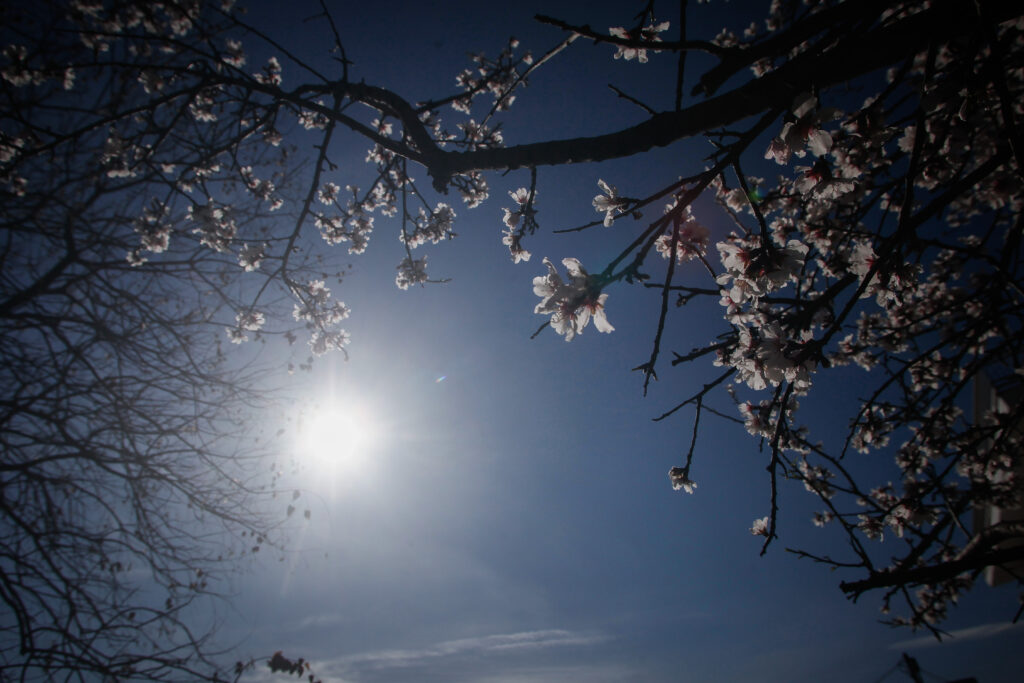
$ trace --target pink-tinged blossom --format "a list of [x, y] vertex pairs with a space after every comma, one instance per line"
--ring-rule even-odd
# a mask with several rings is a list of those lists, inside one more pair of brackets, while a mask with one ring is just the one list
[[[653, 23], [639, 30], [629, 31], [622, 27], [609, 27], [609, 35], [628, 40], [635, 39], [646, 42], [660, 42], [661, 38], [657, 35], [670, 27], [670, 22], [666, 21], [655, 24]], [[636, 58], [639, 63], [644, 63], [648, 62], [647, 49], [627, 46], [618, 45], [614, 58], [628, 61]]]
[[318, 198], [321, 203], [325, 205], [331, 205], [336, 201], [339, 194], [340, 188], [338, 185], [332, 182], [326, 182], [320, 189], [318, 193]]
[[[737, 342], [729, 348], [720, 350], [714, 364], [718, 366], [727, 366], [735, 369], [737, 380], [746, 384], [753, 390], [762, 390], [788, 381], [801, 393], [809, 388], [815, 364], [813, 360], [802, 358], [803, 345], [807, 338], [791, 339], [777, 323], [765, 323], [754, 329], [744, 326], [737, 328]], [[758, 431], [770, 429], [765, 422], [765, 415], [755, 415], [753, 405], [745, 408], [741, 405], [740, 411], [745, 414], [748, 430]]]
[[789, 145], [780, 137], [772, 139], [764, 156], [765, 159], [774, 159], [780, 165], [788, 164], [791, 157], [792, 151]]
[[[849, 268], [850, 272], [856, 275], [862, 282], [874, 266], [876, 261], [876, 255], [870, 243], [866, 240], [856, 240], [851, 251], [849, 261]], [[861, 297], [866, 297], [872, 295], [874, 287], [867, 287]], [[873, 283], [877, 283], [877, 275], [872, 280]]]
[[825, 200], [837, 199], [853, 190], [856, 186], [853, 182], [834, 175], [830, 166], [826, 160], [822, 158], [817, 160], [812, 167], [798, 166], [794, 169], [803, 174], [793, 183], [793, 188], [801, 194], [810, 194], [815, 197]]
[[831, 108], [818, 108], [817, 98], [807, 92], [795, 97], [792, 110], [795, 120], [785, 123], [778, 137], [773, 140], [765, 155], [765, 159], [773, 159], [781, 165], [788, 163], [791, 153], [802, 158], [806, 153], [805, 148], [809, 148], [816, 156], [824, 156], [831, 148], [833, 143], [832, 136], [820, 126], [825, 123], [837, 118], [839, 111]]
[[747, 430], [752, 436], [763, 437], [771, 437], [771, 430], [770, 426], [764, 405], [756, 406], [749, 402], [744, 402], [739, 404], [738, 408], [744, 419], [744, 423]]
[[566, 341], [570, 341], [584, 329], [592, 318], [598, 332], [610, 333], [615, 329], [607, 320], [604, 309], [608, 295], [600, 291], [593, 278], [589, 276], [578, 260], [574, 258], [565, 258], [562, 262], [567, 271], [569, 282], [564, 282], [551, 262], [545, 258], [543, 262], [549, 270], [548, 275], [535, 277], [533, 281], [533, 292], [543, 300], [535, 306], [535, 314], [551, 315], [550, 324], [557, 333], [563, 335]]
[[226, 42], [225, 54], [222, 57], [222, 61], [236, 68], [240, 68], [245, 65], [246, 59], [241, 42], [235, 39], [228, 38]]
[[281, 85], [282, 81], [282, 70], [279, 60], [275, 57], [270, 57], [262, 72], [253, 73], [253, 79], [262, 84], [277, 86]]
[[592, 203], [596, 211], [606, 213], [603, 222], [606, 227], [610, 227], [612, 224], [616, 215], [624, 212], [628, 204], [628, 200], [619, 196], [617, 188], [609, 185], [599, 178], [598, 184], [604, 194], [595, 196]]
[[[681, 263], [702, 256], [706, 253], [709, 244], [710, 232], [707, 228], [699, 223], [687, 213], [687, 217], [676, 229], [676, 242], [675, 246], [677, 263]], [[666, 259], [671, 257], [673, 235], [669, 233], [660, 236], [655, 243], [655, 249]]]
[[521, 220], [525, 218], [528, 226], [531, 218], [536, 214], [535, 206], [537, 193], [535, 190], [531, 199], [529, 190], [524, 187], [509, 192], [509, 196], [515, 201], [518, 207], [515, 211], [508, 208], [504, 208], [504, 216], [503, 221], [508, 228], [513, 229], [518, 227]]
[[735, 304], [757, 299], [770, 292], [781, 288], [798, 277], [808, 252], [808, 246], [797, 240], [790, 240], [785, 247], [773, 247], [769, 249], [760, 246], [760, 239], [744, 239], [734, 235], [716, 245], [726, 272], [716, 278], [718, 283], [728, 295], [729, 302]]

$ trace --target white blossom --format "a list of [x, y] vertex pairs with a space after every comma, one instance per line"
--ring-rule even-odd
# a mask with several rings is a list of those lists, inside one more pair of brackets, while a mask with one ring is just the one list
[[696, 482], [690, 479], [686, 468], [672, 467], [668, 474], [674, 491], [675, 490], [683, 490], [689, 494], [693, 494], [697, 486]]
[[564, 282], [551, 262], [546, 257], [543, 261], [549, 271], [547, 275], [535, 277], [533, 281], [533, 292], [542, 299], [535, 308], [535, 314], [551, 315], [550, 324], [557, 333], [564, 336], [566, 341], [570, 341], [584, 329], [592, 318], [596, 329], [600, 332], [609, 333], [615, 330], [607, 320], [604, 308], [608, 295], [600, 292], [600, 288], [592, 277], [588, 274], [576, 258], [565, 258], [562, 262], [566, 269], [569, 277], [568, 282]]
[[429, 215], [421, 208], [417, 217], [414, 230], [410, 233], [402, 233], [399, 238], [411, 248], [415, 248], [426, 243], [436, 244], [443, 240], [454, 238], [453, 223], [456, 215], [453, 209], [445, 203], [439, 203]]
[[[658, 34], [667, 30], [670, 26], [670, 22], [666, 21], [656, 24], [652, 23], [638, 31], [628, 31], [622, 27], [612, 27], [608, 29], [610, 35], [627, 40], [636, 40], [644, 42], [662, 42]], [[648, 59], [647, 48], [618, 45], [614, 58], [628, 61], [636, 58], [639, 63], [646, 63]]]
[[406, 258], [397, 266], [396, 284], [400, 289], [405, 290], [414, 285], [424, 283], [428, 281], [428, 277], [426, 271], [426, 265], [427, 257], [425, 256], [419, 259]]
[[596, 211], [605, 213], [604, 222], [605, 227], [610, 227], [612, 224], [616, 215], [622, 213], [628, 205], [628, 200], [620, 197], [617, 190], [614, 186], [610, 186], [599, 178], [598, 184], [604, 194], [595, 196], [592, 203]]
[[250, 331], [257, 331], [261, 329], [265, 322], [265, 317], [262, 312], [250, 310], [251, 311], [241, 312], [236, 315], [236, 323], [239, 328]]
[[266, 255], [267, 244], [246, 243], [239, 252], [239, 264], [245, 271], [249, 272], [257, 270]]
[[[685, 219], [673, 223], [676, 227], [674, 231], [676, 237], [675, 242], [675, 251], [677, 262], [682, 263], [702, 256], [707, 252], [710, 236], [710, 231], [694, 219], [687, 210]], [[673, 235], [671, 231], [659, 237], [655, 242], [655, 250], [666, 259], [671, 258]]]
[[780, 164], [787, 164], [792, 153], [802, 158], [806, 153], [805, 148], [809, 148], [817, 156], [822, 156], [831, 149], [833, 142], [831, 134], [824, 130], [821, 125], [836, 118], [839, 112], [831, 108], [818, 108], [817, 98], [807, 92], [796, 96], [791, 110], [795, 120], [785, 123], [778, 137], [773, 140], [765, 154], [765, 159], [773, 159]]
[[340, 190], [339, 186], [332, 182], [326, 182], [321, 188], [318, 193], [318, 198], [321, 203], [327, 205], [333, 204], [337, 199]]

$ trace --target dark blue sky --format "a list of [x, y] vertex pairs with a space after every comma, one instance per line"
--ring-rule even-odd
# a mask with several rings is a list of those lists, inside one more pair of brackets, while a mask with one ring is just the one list
[[[764, 558], [748, 527], [770, 509], [766, 456], [740, 426], [705, 415], [694, 466], [695, 495], [672, 491], [666, 472], [681, 463], [689, 443], [692, 412], [655, 424], [650, 421], [712, 375], [711, 361], [674, 369], [664, 363], [647, 399], [641, 399], [641, 376], [629, 370], [649, 357], [660, 302], [655, 292], [621, 285], [608, 290], [607, 316], [617, 331], [605, 336], [591, 327], [569, 345], [550, 330], [528, 339], [544, 319], [533, 312], [532, 278], [545, 273], [540, 259], [574, 257], [598, 271], [631, 240], [640, 224], [625, 221], [579, 234], [550, 234], [598, 218], [591, 205], [600, 178], [638, 197], [702, 168], [708, 144], [698, 140], [612, 163], [539, 170], [538, 218], [543, 232], [526, 245], [534, 258], [513, 266], [501, 241], [501, 208], [512, 205], [506, 192], [529, 183], [528, 172], [489, 176], [491, 200], [471, 211], [452, 196], [458, 239], [427, 250], [432, 277], [452, 277], [451, 283], [401, 292], [394, 287], [394, 268], [403, 256], [396, 223], [380, 218], [366, 255], [351, 258], [339, 247], [333, 259], [354, 264], [352, 274], [334, 293], [350, 306], [351, 361], [323, 358], [294, 391], [314, 400], [359, 407], [380, 436], [356, 465], [329, 467], [309, 456], [298, 479], [313, 519], [297, 526], [292, 550], [277, 564], [258, 565], [237, 583], [236, 611], [224, 614], [225, 634], [253, 656], [279, 650], [314, 661], [322, 680], [353, 683], [603, 681], [876, 681], [907, 651], [943, 680], [972, 675], [984, 683], [1015, 680], [1024, 662], [1020, 628], [1006, 628], [1014, 610], [1012, 589], [976, 588], [945, 626], [957, 636], [940, 646], [929, 636], [882, 626], [875, 595], [850, 604], [837, 588], [843, 576], [784, 552], [786, 546], [833, 549], [842, 539], [809, 523], [815, 501], [798, 485], [784, 487], [779, 540]], [[640, 4], [547, 2], [486, 7], [478, 3], [330, 4], [353, 66], [351, 75], [415, 99], [449, 94], [469, 52], [497, 53], [511, 34], [538, 55], [563, 37], [557, 30], [531, 21], [537, 11], [600, 29], [629, 23]], [[657, 108], [672, 105], [674, 57], [653, 55], [648, 65], [611, 59], [615, 49], [579, 41], [569, 52], [539, 71], [504, 120], [505, 141], [515, 143], [611, 131], [641, 121], [645, 114], [605, 87], [611, 82]], [[256, 4], [249, 18], [304, 55], [324, 65], [329, 33], [322, 22], [302, 20], [318, 12], [316, 2]], [[815, 388], [819, 400], [807, 408], [823, 434], [846, 427], [844, 413], [865, 377], [852, 370]], [[669, 318], [666, 347], [681, 351], [711, 340], [722, 325], [717, 305], [692, 307]], [[692, 34], [712, 37], [724, 23], [740, 30], [764, 3], [692, 4]], [[338, 146], [334, 183], [366, 182], [365, 141], [348, 139]], [[718, 240], [730, 229], [713, 208], [697, 214]], [[285, 85], [298, 73], [285, 63]]]

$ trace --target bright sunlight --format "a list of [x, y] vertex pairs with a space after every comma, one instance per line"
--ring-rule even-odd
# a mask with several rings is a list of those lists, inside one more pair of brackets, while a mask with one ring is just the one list
[[380, 431], [370, 411], [340, 400], [328, 400], [311, 407], [300, 419], [298, 433], [298, 453], [303, 462], [318, 476], [340, 473], [352, 474], [364, 468], [368, 462], [370, 452], [379, 445]]

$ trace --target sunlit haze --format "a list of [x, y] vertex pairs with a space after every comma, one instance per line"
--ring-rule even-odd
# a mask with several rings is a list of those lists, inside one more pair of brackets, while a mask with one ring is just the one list
[[370, 410], [351, 401], [336, 399], [326, 399], [312, 406], [299, 416], [296, 441], [297, 455], [301, 467], [313, 477], [328, 477], [340, 474], [355, 475], [365, 467], [373, 450], [380, 446], [381, 435], [377, 420]]

